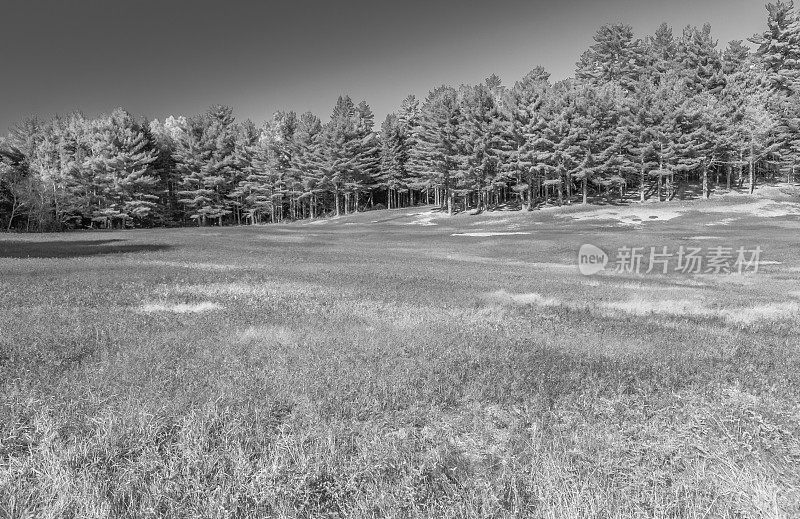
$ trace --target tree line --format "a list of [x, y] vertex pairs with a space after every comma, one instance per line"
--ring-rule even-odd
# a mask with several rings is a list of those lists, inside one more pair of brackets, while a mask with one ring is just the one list
[[341, 95], [326, 122], [309, 112], [280, 111], [260, 127], [250, 121], [236, 122], [231, 107], [215, 105], [202, 115], [148, 121], [120, 109], [92, 119], [78, 112], [44, 121], [32, 118], [15, 125], [0, 143], [0, 224], [7, 230], [41, 231], [74, 228], [113, 228], [193, 225], [259, 224], [343, 214], [374, 208], [434, 204], [449, 212], [514, 207], [530, 210], [543, 204], [605, 202], [625, 199], [662, 201], [685, 196], [687, 189], [707, 198], [716, 189], [753, 189], [762, 178], [794, 180], [800, 149], [800, 19], [792, 3], [767, 4], [767, 27], [751, 39], [755, 52], [740, 39], [720, 49], [708, 25], [686, 27], [678, 36], [665, 24], [645, 38], [636, 38], [630, 25], [603, 25], [577, 63], [574, 77], [554, 83], [540, 66], [509, 87], [494, 74], [478, 85], [437, 86], [422, 101], [409, 94], [377, 129], [370, 105]]

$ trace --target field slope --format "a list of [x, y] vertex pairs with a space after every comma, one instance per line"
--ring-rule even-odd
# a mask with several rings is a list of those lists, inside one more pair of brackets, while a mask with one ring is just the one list
[[[0, 517], [788, 517], [800, 515], [800, 260], [797, 254], [800, 206], [790, 199], [732, 198], [716, 201], [446, 215], [424, 208], [370, 212], [341, 218], [275, 226], [1, 236], [0, 245]], [[621, 247], [762, 247], [760, 271], [746, 274], [615, 273], [581, 276], [576, 267], [577, 250], [589, 242], [610, 253]]]

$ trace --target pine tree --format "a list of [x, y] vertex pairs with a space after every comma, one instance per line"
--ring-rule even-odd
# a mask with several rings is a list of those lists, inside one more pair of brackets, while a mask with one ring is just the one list
[[567, 203], [571, 203], [574, 190], [574, 180], [582, 168], [584, 159], [580, 143], [583, 136], [581, 128], [576, 122], [579, 116], [578, 105], [577, 101], [579, 89], [574, 80], [567, 80], [556, 83], [547, 97], [547, 107], [545, 111], [549, 116], [544, 119], [547, 138], [542, 144], [552, 143], [552, 148], [549, 152], [545, 149], [545, 156], [540, 160], [545, 164], [553, 165], [556, 169], [565, 186], [565, 195]]
[[526, 205], [529, 210], [532, 206], [533, 190], [533, 177], [531, 152], [537, 146], [536, 141], [544, 130], [544, 120], [542, 110], [548, 92], [550, 88], [549, 75], [542, 67], [536, 67], [510, 89], [507, 96], [506, 108], [508, 125], [506, 131], [508, 143], [504, 164], [505, 176], [513, 182], [513, 189], [520, 198], [520, 203], [527, 199]]
[[704, 92], [719, 94], [724, 86], [724, 79], [721, 54], [717, 51], [717, 41], [711, 37], [711, 25], [707, 23], [700, 28], [689, 26], [684, 29], [683, 35], [678, 44], [678, 59], [682, 71], [687, 80], [686, 87], [692, 94], [700, 94]]
[[[763, 103], [769, 96], [769, 105], [774, 125], [774, 136], [773, 151], [778, 152], [780, 164], [787, 173], [787, 179], [791, 180], [794, 175], [800, 150], [800, 120], [798, 116], [800, 105], [800, 18], [795, 11], [792, 2], [786, 3], [780, 1], [773, 4], [767, 4], [767, 29], [762, 33], [754, 36], [749, 40], [758, 45], [756, 57], [765, 77], [765, 89], [769, 92], [759, 92], [758, 96]], [[751, 102], [751, 126], [758, 128], [764, 124], [755, 124], [754, 119], [760, 119], [765, 124], [765, 117], [754, 117], [758, 110]], [[755, 167], [751, 162], [748, 166], [752, 173]], [[754, 130], [754, 136], [760, 132]], [[751, 190], [755, 187], [751, 181]]]
[[296, 199], [302, 191], [300, 181], [292, 167], [292, 155], [295, 148], [294, 137], [297, 127], [297, 117], [295, 112], [278, 111], [274, 113], [271, 123], [265, 126], [262, 136], [264, 140], [265, 153], [258, 158], [258, 165], [268, 176], [271, 193], [273, 213], [272, 218], [273, 222], [283, 221], [287, 213], [294, 218]]
[[347, 192], [351, 194], [353, 200], [352, 205], [354, 210], [358, 211], [360, 193], [369, 192], [372, 199], [379, 180], [381, 153], [381, 143], [377, 134], [373, 131], [374, 125], [374, 116], [369, 106], [365, 101], [361, 101], [356, 107], [354, 114], [353, 131], [353, 173], [347, 185]]
[[255, 168], [254, 162], [256, 153], [256, 149], [260, 136], [260, 132], [252, 121], [247, 120], [237, 126], [234, 144], [234, 157], [232, 169], [233, 173], [232, 182], [235, 186], [228, 195], [233, 206], [237, 224], [241, 224], [243, 216], [251, 223], [255, 223], [255, 215], [257, 204], [253, 204], [252, 192], [248, 179], [254, 174]]
[[624, 154], [622, 171], [632, 178], [639, 188], [639, 200], [644, 203], [651, 188], [651, 183], [655, 180], [655, 191], [660, 201], [661, 195], [661, 185], [666, 179], [670, 184], [674, 177], [674, 144], [679, 134], [676, 118], [677, 107], [682, 105], [684, 98], [684, 88], [685, 80], [675, 71], [669, 71], [660, 76], [643, 76], [634, 91], [624, 101], [625, 108], [620, 123], [620, 136]]
[[231, 108], [215, 104], [202, 116], [189, 120], [187, 131], [178, 139], [174, 156], [177, 168], [182, 174], [180, 197], [179, 202], [184, 204], [190, 212], [190, 218], [198, 221], [198, 225], [204, 225], [211, 219], [216, 219], [219, 225], [223, 225], [223, 218], [232, 213], [233, 205], [228, 196], [235, 188], [233, 165], [235, 161], [234, 153], [236, 129]]
[[300, 179], [302, 192], [300, 199], [308, 204], [310, 218], [315, 218], [318, 214], [318, 201], [325, 191], [322, 151], [320, 141], [322, 137], [322, 125], [320, 119], [309, 111], [300, 116], [294, 136], [294, 152], [292, 156], [292, 166], [295, 176]]
[[531, 210], [547, 178], [547, 173], [557, 171], [558, 158], [556, 156], [554, 120], [555, 116], [555, 103], [550, 99], [548, 90], [542, 90], [541, 97], [537, 99], [535, 109], [530, 110], [527, 124], [521, 128], [524, 141], [518, 152], [520, 162], [527, 170], [524, 186], [527, 190], [527, 210]]
[[184, 213], [188, 214], [189, 218], [197, 221], [198, 225], [205, 226], [209, 208], [214, 207], [214, 189], [205, 181], [206, 173], [205, 164], [210, 160], [213, 150], [207, 145], [205, 133], [207, 123], [205, 117], [200, 116], [187, 120], [186, 131], [177, 139], [173, 157], [181, 179], [178, 193], [178, 202], [184, 206]]
[[125, 224], [131, 223], [135, 225], [151, 225], [155, 218], [160, 218], [159, 197], [157, 193], [159, 180], [153, 167], [159, 155], [153, 143], [149, 139], [146, 129], [127, 112], [121, 109], [111, 113], [111, 122], [116, 134], [114, 156], [115, 154], [118, 179], [123, 201], [123, 213], [126, 219]]
[[677, 65], [678, 53], [678, 46], [674, 36], [672, 28], [665, 23], [662, 23], [653, 35], [646, 38], [644, 45], [644, 53], [645, 57], [641, 75], [650, 77], [652, 82], [658, 84], [660, 78], [669, 72], [675, 70]]
[[170, 116], [165, 119], [163, 123], [156, 119], [149, 123], [149, 137], [153, 143], [158, 155], [157, 160], [153, 163], [153, 167], [159, 178], [160, 203], [164, 212], [164, 219], [162, 223], [169, 225], [177, 224], [183, 220], [185, 216], [182, 212], [180, 203], [178, 201], [178, 194], [181, 178], [173, 154], [175, 153], [177, 139], [186, 131], [187, 121], [182, 115], [178, 117]]
[[393, 201], [400, 193], [408, 189], [408, 176], [407, 165], [409, 157], [408, 152], [404, 145], [404, 132], [399, 117], [395, 114], [388, 114], [381, 127], [381, 174], [379, 178], [379, 185], [387, 190], [387, 208], [392, 209], [398, 203]]
[[429, 93], [421, 109], [419, 129], [411, 157], [411, 164], [416, 176], [423, 182], [435, 190], [437, 204], [448, 209], [448, 214], [452, 214], [454, 209], [454, 196], [458, 188], [457, 177], [461, 167], [459, 158], [461, 145], [459, 125], [461, 115], [457, 93], [452, 87], [440, 86]]
[[409, 95], [403, 100], [397, 113], [398, 123], [398, 141], [397, 156], [400, 161], [402, 175], [405, 180], [399, 184], [399, 190], [395, 189], [393, 193], [387, 194], [389, 197], [393, 196], [396, 200], [393, 205], [402, 206], [402, 193], [408, 193], [409, 203], [413, 203], [414, 191], [426, 190], [426, 203], [428, 203], [429, 187], [424, 180], [417, 177], [410, 165], [412, 157], [412, 151], [416, 145], [420, 122], [420, 103], [414, 95]]
[[207, 145], [211, 152], [204, 166], [204, 184], [212, 190], [212, 204], [198, 210], [207, 218], [216, 218], [221, 226], [223, 222], [223, 217], [232, 213], [232, 205], [227, 195], [235, 188], [234, 164], [235, 160], [234, 156], [236, 129], [231, 107], [215, 105], [209, 109], [207, 116], [208, 124], [205, 136]]
[[622, 92], [620, 87], [611, 82], [598, 87], [586, 84], [578, 86], [576, 92], [574, 118], [572, 122], [576, 134], [573, 138], [569, 150], [573, 162], [579, 162], [579, 166], [573, 169], [572, 177], [582, 182], [582, 203], [588, 203], [588, 185], [592, 182], [597, 188], [620, 184], [616, 171], [621, 151], [621, 140], [618, 135], [621, 116]]
[[[352, 186], [353, 175], [356, 165], [356, 151], [354, 119], [355, 115], [355, 106], [349, 96], [339, 96], [331, 116], [331, 120], [324, 127], [322, 140], [323, 146], [324, 168], [326, 172], [327, 182], [331, 188], [334, 201], [335, 216], [339, 216], [342, 212], [342, 201], [348, 197], [348, 186]], [[348, 204], [345, 204], [345, 211], [349, 211]]]
[[602, 25], [594, 37], [595, 43], [582, 55], [577, 65], [576, 78], [590, 83], [597, 86], [613, 80], [626, 88], [631, 88], [640, 75], [642, 66], [646, 62], [645, 48], [642, 40], [635, 39], [632, 27], [624, 24]]
[[723, 108], [718, 98], [710, 92], [706, 92], [689, 97], [678, 110], [677, 122], [681, 133], [674, 144], [676, 159], [675, 171], [687, 175], [698, 171], [701, 176], [703, 198], [709, 198], [710, 190], [708, 174], [710, 169], [720, 160], [724, 152], [723, 140], [719, 138], [724, 126], [722, 115]]
[[749, 40], [759, 46], [756, 53], [764, 67], [771, 89], [787, 94], [800, 94], [800, 21], [794, 10], [792, 2], [786, 3], [779, 1], [773, 4], [767, 4], [767, 29], [762, 33], [754, 36]]
[[410, 164], [412, 152], [416, 142], [416, 137], [419, 127], [419, 120], [420, 114], [419, 103], [415, 96], [409, 95], [402, 101], [399, 110], [395, 113], [388, 114], [381, 127], [380, 144], [380, 171], [378, 175], [378, 182], [382, 189], [386, 189], [387, 195], [387, 208], [393, 208], [403, 206], [403, 194], [407, 195], [409, 205], [413, 203], [414, 190], [426, 189], [428, 187], [424, 180], [415, 176]]
[[[461, 150], [461, 160], [464, 170], [461, 193], [467, 201], [474, 193], [477, 197], [477, 204], [479, 211], [490, 204], [491, 196], [499, 188], [504, 187], [505, 183], [501, 167], [504, 156], [507, 152], [505, 139], [503, 114], [498, 105], [499, 99], [499, 78], [492, 76], [486, 80], [485, 84], [472, 87], [462, 87], [460, 101], [463, 118], [459, 128], [462, 143]], [[494, 85], [494, 91], [487, 85]]]
[[[738, 160], [740, 184], [743, 177], [742, 167], [746, 165], [748, 169], [750, 195], [754, 192], [756, 164], [777, 151], [783, 151], [786, 157], [794, 157], [799, 127], [792, 119], [776, 119], [775, 97], [787, 98], [778, 92], [770, 91], [768, 87], [768, 76], [765, 70], [759, 66], [745, 68], [729, 77], [729, 84], [726, 88], [723, 107], [726, 113], [727, 144], [735, 157], [738, 153]], [[792, 167], [794, 162], [789, 162], [787, 166]]]
[[60, 191], [57, 195], [61, 222], [71, 227], [83, 227], [88, 220], [90, 227], [92, 214], [100, 206], [101, 200], [98, 191], [101, 187], [94, 176], [91, 167], [87, 167], [86, 161], [91, 159], [93, 139], [92, 122], [88, 120], [79, 112], [73, 112], [62, 121], [59, 130], [59, 177]]
[[722, 56], [722, 67], [723, 73], [727, 76], [743, 71], [745, 66], [749, 63], [750, 49], [743, 44], [742, 40], [735, 40], [730, 41]]
[[248, 220], [252, 223], [260, 225], [269, 214], [270, 221], [275, 222], [275, 210], [273, 198], [273, 177], [271, 173], [271, 154], [269, 144], [263, 130], [258, 132], [258, 136], [252, 146], [250, 152], [252, 156], [251, 167], [247, 175], [241, 182], [237, 189], [243, 198]]

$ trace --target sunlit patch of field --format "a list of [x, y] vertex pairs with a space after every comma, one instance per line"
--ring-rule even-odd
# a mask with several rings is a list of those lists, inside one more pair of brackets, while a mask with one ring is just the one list
[[136, 311], [146, 313], [163, 312], [186, 313], [198, 313], [217, 310], [221, 310], [222, 306], [212, 302], [202, 302], [200, 303], [192, 304], [184, 303], [170, 304], [148, 303], [136, 308]]
[[[731, 197], [712, 203], [677, 203], [659, 211], [678, 214], [616, 227], [581, 216], [598, 208], [448, 215], [425, 208], [371, 212], [311, 223], [224, 229], [212, 228], [0, 237], [0, 517], [229, 517], [791, 517], [800, 514], [800, 271], [792, 225], [800, 218], [781, 201], [781, 215], [769, 204]], [[578, 274], [576, 250], [587, 241], [609, 252], [623, 246], [762, 246], [765, 265], [749, 274]], [[637, 208], [613, 207], [616, 216], [634, 218]], [[699, 230], [735, 214], [737, 223]]]

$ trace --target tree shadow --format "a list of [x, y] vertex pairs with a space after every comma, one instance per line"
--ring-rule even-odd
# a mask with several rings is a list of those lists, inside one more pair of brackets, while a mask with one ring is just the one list
[[104, 240], [55, 241], [10, 241], [0, 240], [0, 258], [63, 258], [84, 257], [102, 255], [160, 251], [170, 249], [170, 245], [156, 244], [124, 244], [124, 240], [114, 239], [106, 239]]

